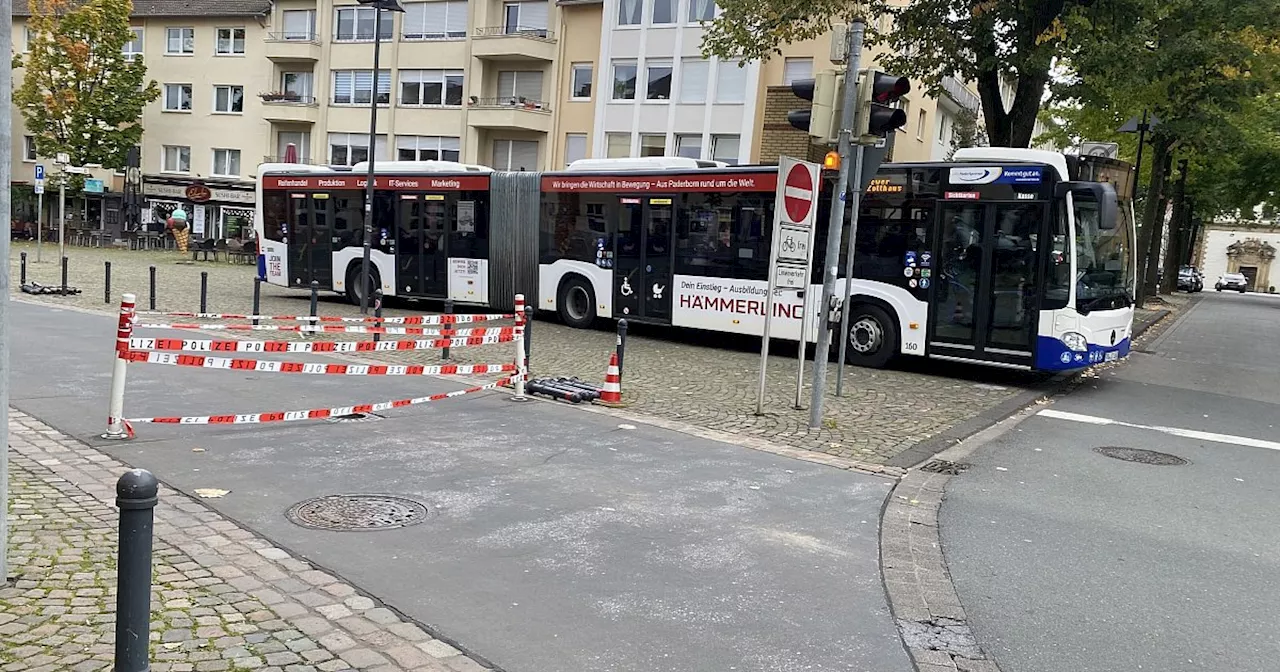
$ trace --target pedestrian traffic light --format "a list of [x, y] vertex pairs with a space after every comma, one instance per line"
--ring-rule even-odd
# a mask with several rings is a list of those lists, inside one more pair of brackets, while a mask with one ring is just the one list
[[900, 98], [911, 91], [909, 79], [867, 68], [859, 73], [858, 94], [858, 103], [854, 127], [856, 134], [862, 136], [881, 137], [904, 126], [907, 122], [906, 112], [893, 106]]
[[839, 130], [839, 120], [842, 109], [842, 93], [845, 77], [832, 71], [824, 71], [815, 74], [813, 78], [792, 81], [791, 87], [793, 94], [802, 99], [813, 102], [810, 109], [797, 109], [788, 112], [787, 119], [794, 128], [808, 132], [810, 136], [829, 142], [836, 142]]

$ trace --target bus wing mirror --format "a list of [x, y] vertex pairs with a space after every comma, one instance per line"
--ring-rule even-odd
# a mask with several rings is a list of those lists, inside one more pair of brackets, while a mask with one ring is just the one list
[[1105, 182], [1064, 182], [1056, 184], [1055, 197], [1062, 200], [1068, 192], [1081, 193], [1087, 193], [1092, 201], [1098, 203], [1099, 209], [1099, 228], [1104, 229], [1114, 229], [1117, 225], [1119, 211], [1118, 197], [1113, 185]]

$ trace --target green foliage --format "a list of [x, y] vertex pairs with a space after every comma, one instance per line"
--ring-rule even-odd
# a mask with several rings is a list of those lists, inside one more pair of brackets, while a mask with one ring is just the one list
[[130, 60], [123, 55], [123, 48], [133, 37], [128, 20], [133, 7], [130, 0], [30, 0], [29, 51], [15, 56], [15, 66], [24, 68], [22, 83], [12, 96], [43, 156], [54, 156], [61, 151], [70, 155], [73, 166], [95, 163], [114, 168], [123, 168], [127, 151], [140, 142], [143, 129], [138, 121], [146, 104], [160, 97], [157, 83], [146, 80], [146, 67], [141, 58]]
[[964, 148], [987, 146], [988, 142], [985, 131], [979, 121], [976, 113], [966, 108], [962, 107], [955, 116], [951, 144], [946, 160], [950, 160], [957, 150]]

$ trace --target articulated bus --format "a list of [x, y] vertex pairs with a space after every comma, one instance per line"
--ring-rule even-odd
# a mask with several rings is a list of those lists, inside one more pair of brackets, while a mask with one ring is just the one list
[[[959, 151], [951, 163], [885, 164], [871, 183], [861, 203], [852, 280], [844, 278], [843, 244], [836, 295], [849, 298], [848, 360], [861, 366], [880, 367], [899, 354], [1034, 370], [1074, 369], [1125, 357], [1129, 351], [1136, 267], [1131, 193], [1132, 167], [1119, 162], [1031, 150], [978, 148]], [[422, 225], [411, 207], [404, 213], [386, 205], [426, 197], [430, 184], [410, 184], [408, 165], [390, 163], [377, 177], [381, 240], [423, 240], [423, 229], [453, 236], [462, 214], [488, 210], [488, 295], [471, 302], [496, 304], [495, 284], [537, 297], [536, 306], [574, 327], [587, 327], [604, 317], [758, 336], [764, 327], [777, 166], [728, 166], [714, 162], [665, 158], [582, 160], [563, 171], [543, 173], [488, 173], [488, 194], [479, 189], [467, 196], [475, 205], [442, 209], [443, 224]], [[835, 175], [826, 174], [812, 241], [815, 261], [809, 289], [776, 291], [772, 334], [778, 338], [816, 340], [826, 216]], [[399, 245], [378, 257], [376, 282], [387, 295], [438, 296], [402, 279], [400, 270], [442, 254], [439, 247]], [[270, 273], [271, 264], [302, 257], [268, 228], [262, 235], [268, 281], [305, 287], [305, 273]], [[301, 191], [296, 177], [273, 175], [274, 165], [259, 180], [287, 193], [276, 201], [316, 200], [319, 191]], [[352, 253], [327, 252], [332, 276], [357, 285], [358, 244]], [[441, 280], [455, 300], [454, 275]], [[454, 179], [452, 165], [432, 179]], [[449, 269], [456, 262], [452, 247], [446, 247]]]

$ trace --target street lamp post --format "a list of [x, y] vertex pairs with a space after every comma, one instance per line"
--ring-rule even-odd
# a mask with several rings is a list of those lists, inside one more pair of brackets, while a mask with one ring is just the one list
[[368, 314], [370, 288], [370, 263], [373, 234], [375, 226], [374, 211], [377, 120], [379, 79], [382, 15], [384, 11], [405, 12], [398, 0], [357, 0], [361, 6], [375, 7], [373, 65], [370, 108], [370, 122], [364, 232], [360, 283], [364, 284], [364, 289], [360, 291], [360, 302], [361, 314]]
[[1147, 132], [1159, 124], [1160, 120], [1150, 113], [1148, 109], [1144, 108], [1141, 118], [1134, 116], [1118, 129], [1118, 132], [1139, 134], [1135, 168], [1134, 182], [1131, 192], [1131, 198], [1136, 201], [1138, 193], [1144, 147]]

